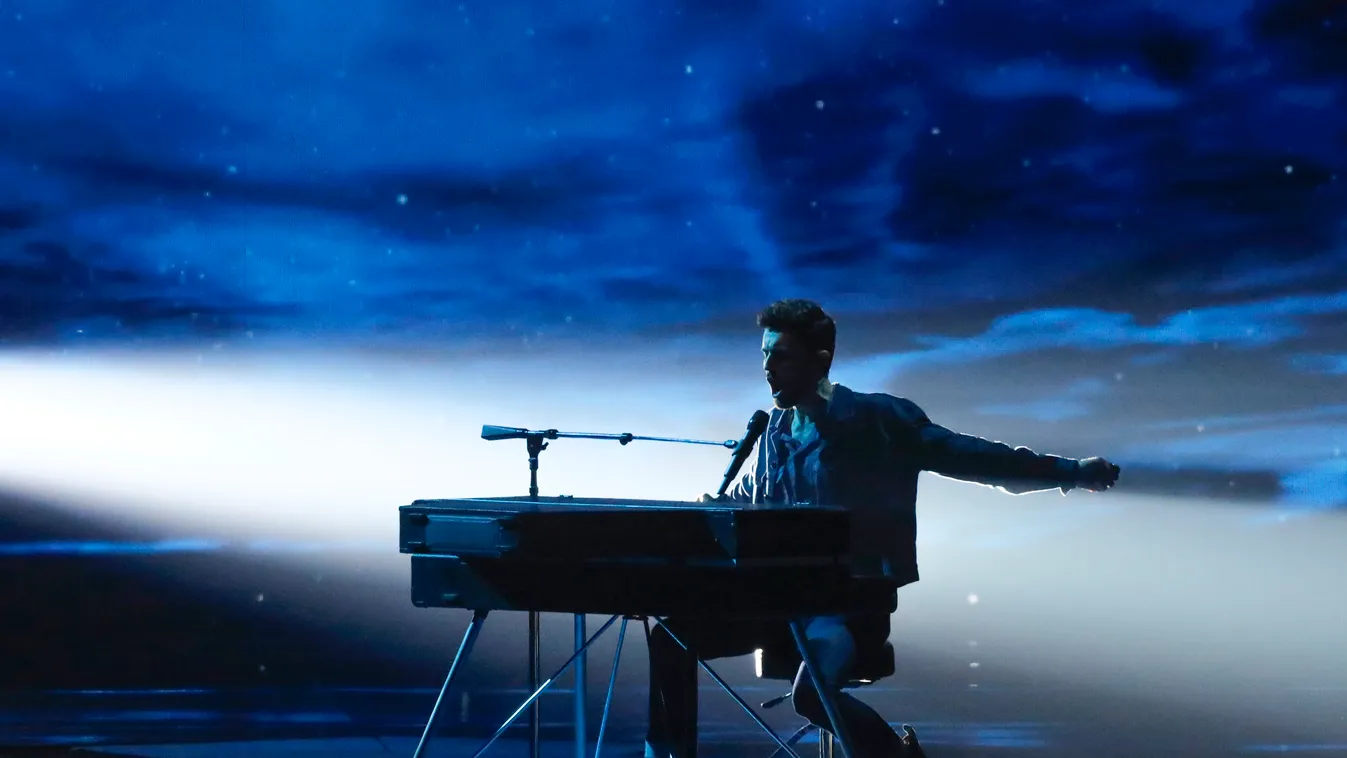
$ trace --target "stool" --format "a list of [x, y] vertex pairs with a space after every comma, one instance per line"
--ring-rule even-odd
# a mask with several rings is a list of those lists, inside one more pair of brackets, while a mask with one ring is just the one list
[[[865, 686], [894, 674], [896, 669], [894, 649], [891, 643], [886, 640], [882, 645], [872, 644], [858, 645], [851, 679], [843, 684], [843, 689], [853, 689]], [[794, 681], [801, 662], [798, 652], [782, 647], [769, 650], [755, 650], [755, 674], [761, 679]], [[831, 733], [822, 732], [819, 737], [819, 758], [834, 758], [834, 745]], [[807, 723], [786, 740], [787, 746], [792, 746], [817, 727], [811, 723]], [[776, 707], [790, 698], [791, 694], [789, 690], [785, 694], [761, 704], [764, 709]], [[779, 748], [772, 754], [772, 758], [782, 755], [783, 750]]]

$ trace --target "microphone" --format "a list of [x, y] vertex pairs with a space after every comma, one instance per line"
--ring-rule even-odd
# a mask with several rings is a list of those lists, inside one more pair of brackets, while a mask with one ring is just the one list
[[756, 443], [765, 431], [770, 419], [768, 412], [757, 410], [749, 421], [745, 435], [736, 446], [717, 494], [717, 498], [724, 496], [726, 492], [738, 475], [741, 469], [750, 456]]
[[525, 439], [528, 435], [528, 430], [522, 428], [506, 427], [491, 425], [484, 425], [482, 428], [481, 439], [489, 441], [496, 441], [510, 439]]

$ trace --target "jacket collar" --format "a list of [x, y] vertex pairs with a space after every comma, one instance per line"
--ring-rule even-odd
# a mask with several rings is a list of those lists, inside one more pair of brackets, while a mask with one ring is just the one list
[[[843, 422], [850, 420], [856, 414], [857, 402], [856, 393], [844, 385], [834, 383], [832, 396], [819, 422], [821, 432]], [[794, 408], [777, 412], [773, 428], [774, 433], [785, 436], [789, 436], [791, 432], [791, 426], [794, 416]]]

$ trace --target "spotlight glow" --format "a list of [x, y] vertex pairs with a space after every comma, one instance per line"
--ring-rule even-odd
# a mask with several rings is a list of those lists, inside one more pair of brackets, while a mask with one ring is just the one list
[[[522, 443], [481, 441], [480, 425], [492, 423], [583, 431], [613, 431], [690, 436], [715, 430], [713, 440], [731, 437], [737, 424], [715, 429], [716, 408], [687, 402], [684, 392], [642, 381], [649, 397], [680, 400], [673, 406], [635, 399], [632, 392], [612, 391], [590, 372], [591, 390], [580, 398], [533, 379], [557, 374], [557, 366], [408, 363], [350, 355], [290, 355], [283, 359], [175, 356], [111, 355], [72, 357], [11, 356], [0, 362], [0, 419], [0, 481], [16, 490], [75, 504], [93, 515], [119, 521], [150, 522], [281, 539], [395, 538], [395, 507], [419, 498], [513, 495], [527, 490], [527, 459]], [[583, 440], [554, 442], [542, 458], [539, 482], [545, 493], [691, 500], [712, 487], [724, 455], [718, 448], [651, 443], [626, 446]]]

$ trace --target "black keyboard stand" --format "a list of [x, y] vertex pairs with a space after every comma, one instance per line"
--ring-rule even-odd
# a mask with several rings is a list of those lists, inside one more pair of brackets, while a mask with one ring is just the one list
[[[561, 676], [610, 628], [621, 618], [621, 621], [594, 754], [595, 758], [600, 758], [608, 721], [628, 622], [634, 620], [642, 621], [648, 644], [651, 622], [663, 627], [659, 618], [613, 615], [586, 640], [554, 674], [541, 682], [471, 758], [480, 758], [547, 689]], [[445, 697], [470, 654], [489, 611], [475, 611], [461, 641], [412, 758], [422, 758], [441, 711]], [[800, 758], [799, 754], [771, 728], [748, 702], [705, 661], [698, 659], [699, 666], [778, 744], [778, 755]], [[830, 722], [834, 727], [833, 735], [843, 758], [854, 756], [850, 739], [838, 715], [837, 705], [832, 693], [820, 687], [820, 698]], [[818, 663], [806, 646], [803, 624], [792, 620], [790, 627], [798, 651], [811, 677], [817, 682]], [[666, 625], [664, 630], [686, 650], [688, 645], [678, 639]], [[533, 745], [536, 750], [536, 730]]]

